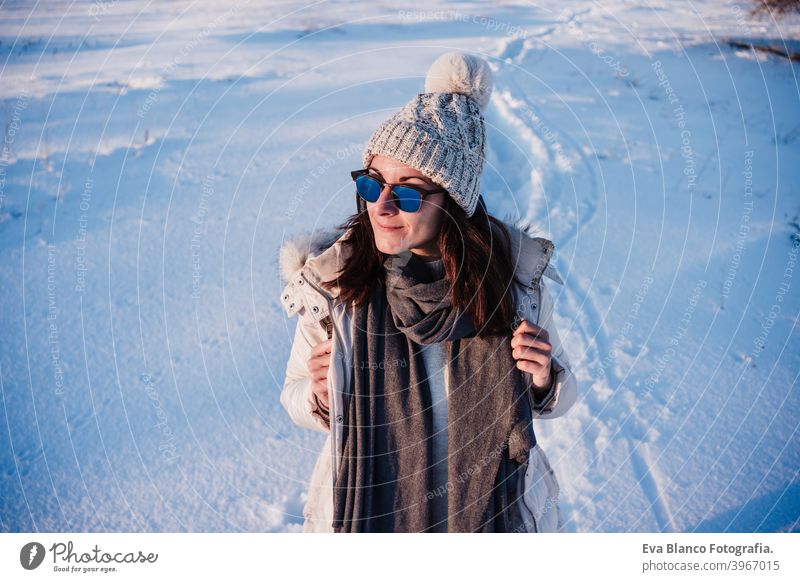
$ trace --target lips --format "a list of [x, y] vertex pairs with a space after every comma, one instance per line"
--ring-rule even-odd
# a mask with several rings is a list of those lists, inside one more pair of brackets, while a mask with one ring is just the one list
[[402, 226], [396, 227], [392, 227], [384, 225], [378, 223], [379, 228], [380, 228], [386, 231], [395, 231], [399, 230], [403, 228]]

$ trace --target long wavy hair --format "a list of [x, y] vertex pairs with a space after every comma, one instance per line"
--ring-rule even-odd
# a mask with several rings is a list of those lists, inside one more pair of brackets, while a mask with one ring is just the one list
[[[445, 275], [450, 284], [450, 297], [452, 306], [469, 314], [479, 336], [510, 332], [515, 315], [511, 284], [513, 279], [522, 284], [516, 275], [510, 250], [511, 238], [505, 224], [487, 212], [481, 200], [471, 218], [467, 217], [465, 211], [447, 194], [442, 208], [444, 215], [438, 238], [438, 247], [441, 254]], [[340, 299], [345, 302], [360, 305], [366, 302], [374, 285], [384, 283], [383, 263], [390, 256], [378, 250], [375, 243], [373, 230], [365, 202], [356, 194], [357, 211], [336, 228], [350, 234], [342, 241], [350, 251], [343, 267], [334, 280], [321, 282], [328, 291], [338, 285]], [[500, 242], [492, 228], [493, 223], [502, 235]]]

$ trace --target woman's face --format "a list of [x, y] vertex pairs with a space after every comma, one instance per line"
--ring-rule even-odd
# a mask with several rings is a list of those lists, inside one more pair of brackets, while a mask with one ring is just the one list
[[[437, 241], [444, 214], [443, 208], [445, 192], [440, 192], [424, 197], [419, 211], [410, 213], [402, 211], [398, 208], [389, 189], [385, 187], [382, 191], [378, 200], [373, 203], [367, 202], [367, 210], [371, 223], [377, 248], [385, 254], [396, 255], [408, 250], [429, 259], [436, 259], [440, 256]], [[376, 154], [368, 167], [388, 184], [408, 184], [430, 190], [440, 187], [419, 171], [395, 159]]]

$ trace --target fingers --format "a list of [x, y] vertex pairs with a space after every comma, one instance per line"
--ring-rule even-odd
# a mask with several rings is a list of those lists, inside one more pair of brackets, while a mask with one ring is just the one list
[[548, 353], [552, 352], [552, 345], [547, 341], [528, 334], [512, 337], [511, 344], [512, 349], [523, 348], [534, 348], [542, 351]]
[[513, 357], [518, 361], [522, 360], [541, 365], [547, 365], [551, 358], [550, 350], [544, 351], [537, 348], [521, 347], [517, 347], [512, 350]]
[[325, 407], [328, 407], [328, 384], [327, 380], [328, 374], [328, 365], [315, 365], [313, 370], [311, 373], [312, 383], [311, 388], [313, 393], [315, 394]]
[[308, 361], [307, 366], [311, 376], [314, 381], [323, 381], [327, 378], [328, 370], [330, 366], [332, 340], [329, 339], [318, 344], [312, 348], [310, 357]]
[[516, 367], [521, 370], [530, 374], [533, 378], [534, 383], [541, 382], [539, 379], [550, 375], [552, 345], [550, 344], [547, 330], [527, 320], [523, 319], [514, 331], [511, 341], [513, 357], [516, 361]]
[[522, 319], [520, 323], [513, 332], [514, 337], [526, 334], [529, 334], [549, 342], [549, 334], [546, 329], [535, 324], [526, 319]]
[[512, 355], [517, 362], [517, 367], [535, 375], [539, 374], [550, 365], [552, 346], [549, 341], [549, 335], [547, 330], [523, 318], [511, 337]]
[[308, 361], [307, 365], [312, 381], [311, 389], [323, 406], [329, 408], [329, 403], [327, 381], [330, 364], [332, 347], [332, 339], [328, 339], [312, 347], [311, 355]]
[[327, 376], [330, 365], [330, 357], [325, 354], [324, 354], [310, 358], [307, 366], [312, 378], [317, 381], [325, 379]]
[[311, 353], [312, 357], [321, 355], [326, 353], [330, 353], [332, 348], [332, 339], [328, 339], [319, 343], [311, 349]]
[[328, 367], [330, 359], [332, 340], [328, 338], [328, 340], [321, 342], [313, 347], [311, 351], [311, 355], [309, 359], [309, 370], [313, 372], [312, 367], [316, 368], [323, 367]]
[[548, 336], [547, 331], [540, 328], [541, 331], [537, 334], [528, 332], [522, 332], [518, 334], [514, 334], [511, 339], [511, 344], [513, 350], [519, 347], [528, 347], [538, 349], [548, 353], [553, 349]]
[[535, 376], [540, 375], [547, 367], [547, 365], [537, 362], [521, 359], [516, 362], [516, 367], [521, 370], [529, 373]]
[[550, 372], [550, 366], [547, 364], [539, 364], [541, 363], [525, 360], [519, 360], [515, 363], [517, 368], [532, 375], [535, 383], [537, 378], [549, 376]]

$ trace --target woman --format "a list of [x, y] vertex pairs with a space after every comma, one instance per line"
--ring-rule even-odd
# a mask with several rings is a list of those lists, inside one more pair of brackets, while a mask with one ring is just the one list
[[295, 423], [330, 434], [313, 471], [303, 530], [345, 532], [554, 531], [559, 527], [557, 481], [542, 449], [536, 444], [532, 418], [561, 416], [576, 400], [577, 387], [552, 319], [552, 299], [541, 276], [562, 282], [549, 262], [553, 243], [489, 216], [478, 191], [484, 158], [485, 128], [483, 114], [491, 93], [491, 70], [484, 60], [454, 51], [438, 58], [427, 75], [425, 91], [376, 129], [363, 152], [364, 168], [353, 172], [358, 210], [339, 230], [285, 243], [280, 252], [281, 271], [286, 284], [281, 299], [289, 315], [300, 314], [281, 401]]

